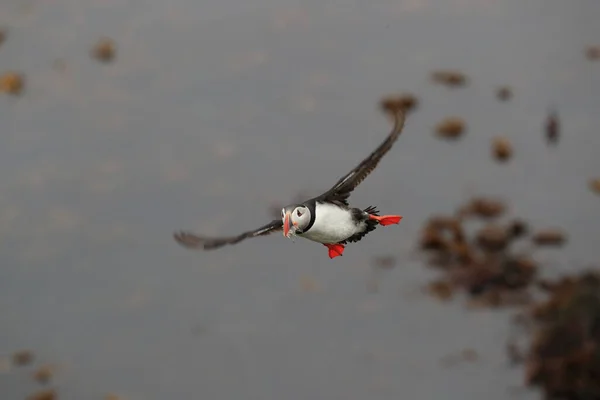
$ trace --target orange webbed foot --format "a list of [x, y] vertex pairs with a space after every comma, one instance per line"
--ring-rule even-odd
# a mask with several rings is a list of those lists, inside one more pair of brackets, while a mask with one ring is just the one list
[[385, 226], [393, 224], [398, 224], [403, 217], [399, 215], [385, 215], [383, 216], [369, 215], [369, 218], [377, 221], [383, 226]]
[[329, 255], [330, 259], [332, 259], [339, 256], [342, 256], [345, 248], [345, 246], [341, 244], [324, 244], [329, 250]]

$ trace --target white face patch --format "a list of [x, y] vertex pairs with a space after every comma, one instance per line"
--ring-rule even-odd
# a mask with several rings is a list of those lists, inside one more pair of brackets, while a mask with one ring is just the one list
[[[311, 220], [311, 215], [310, 210], [307, 206], [299, 205], [297, 206], [290, 206], [282, 208], [282, 221], [284, 225], [283, 233], [288, 239], [303, 234], [303, 230], [308, 226]], [[286, 218], [290, 218], [289, 219], [286, 225]]]

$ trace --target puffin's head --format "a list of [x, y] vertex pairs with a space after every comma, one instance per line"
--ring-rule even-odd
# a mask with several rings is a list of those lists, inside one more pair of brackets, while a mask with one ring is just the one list
[[282, 212], [283, 230], [283, 235], [288, 238], [296, 233], [296, 231], [301, 231], [307, 227], [310, 221], [311, 217], [310, 211], [307, 206], [301, 205], [293, 205], [282, 208]]

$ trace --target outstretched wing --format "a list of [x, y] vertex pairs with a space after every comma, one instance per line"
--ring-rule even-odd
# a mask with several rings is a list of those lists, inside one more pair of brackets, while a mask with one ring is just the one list
[[257, 229], [245, 232], [236, 236], [226, 237], [213, 237], [199, 236], [189, 232], [182, 231], [174, 233], [174, 238], [180, 245], [189, 249], [198, 249], [209, 250], [218, 248], [227, 245], [235, 244], [247, 238], [267, 235], [274, 232], [282, 230], [283, 224], [282, 219], [277, 219]]
[[340, 179], [331, 189], [314, 199], [323, 201], [338, 202], [348, 205], [347, 200], [351, 193], [376, 167], [384, 155], [388, 152], [403, 130], [405, 119], [406, 111], [400, 108], [393, 113], [394, 124], [392, 129], [385, 141], [357, 166], [345, 176]]

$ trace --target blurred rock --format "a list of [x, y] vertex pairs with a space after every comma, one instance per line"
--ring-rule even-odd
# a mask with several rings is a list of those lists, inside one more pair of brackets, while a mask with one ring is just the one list
[[596, 179], [591, 179], [589, 183], [589, 186], [592, 191], [598, 194], [600, 194], [600, 178], [594, 178]]
[[514, 307], [530, 304], [534, 298], [531, 293], [540, 267], [533, 258], [512, 252], [512, 245], [517, 239], [527, 235], [529, 228], [523, 219], [515, 218], [506, 223], [488, 223], [482, 227], [474, 230], [469, 226], [470, 220], [474, 223], [479, 222], [464, 217], [468, 215], [474, 215], [488, 219], [500, 216], [507, 208], [503, 202], [486, 197], [476, 197], [458, 209], [456, 216], [432, 215], [425, 223], [419, 239], [419, 248], [428, 256], [427, 265], [442, 270], [446, 277], [431, 282], [428, 288], [429, 293], [442, 299], [448, 299], [455, 290], [461, 290], [469, 294], [469, 307]]
[[55, 367], [51, 365], [44, 365], [36, 369], [33, 374], [33, 378], [37, 381], [42, 384], [46, 384], [47, 383], [51, 380], [54, 375], [55, 369]]
[[478, 231], [476, 238], [477, 243], [483, 250], [492, 252], [504, 250], [508, 244], [509, 240], [509, 235], [506, 227], [490, 224]]
[[456, 139], [463, 135], [466, 129], [466, 125], [463, 119], [456, 117], [449, 117], [437, 124], [436, 128], [436, 132], [438, 136], [445, 138], [452, 139]]
[[4, 28], [0, 28], [0, 47], [6, 41], [8, 34], [6, 29]]
[[115, 58], [116, 50], [116, 43], [112, 39], [108, 38], [101, 38], [94, 46], [92, 49], [92, 56], [96, 59], [101, 62], [107, 63], [111, 61]]
[[504, 202], [490, 197], [473, 197], [466, 205], [460, 208], [459, 213], [464, 216], [475, 216], [480, 218], [489, 219], [497, 218], [498, 217], [505, 213], [507, 208]]
[[510, 142], [506, 138], [498, 137], [493, 139], [492, 146], [492, 153], [496, 160], [501, 161], [499, 162], [504, 162], [508, 160], [512, 157], [513, 152], [513, 148]]
[[446, 249], [448, 246], [444, 238], [438, 229], [431, 227], [427, 227], [423, 230], [420, 241], [420, 245], [421, 249], [426, 250], [439, 250]]
[[567, 276], [549, 283], [545, 287], [550, 297], [533, 305], [527, 315], [533, 323], [533, 334], [526, 357], [525, 381], [528, 385], [541, 387], [546, 399], [593, 399], [600, 398], [600, 273], [594, 269], [575, 276]]
[[461, 223], [459, 219], [455, 217], [442, 215], [438, 215], [430, 217], [426, 224], [426, 226], [437, 230], [441, 230], [446, 229], [450, 231], [454, 231], [460, 228]]
[[496, 91], [496, 97], [501, 101], [507, 101], [511, 99], [512, 97], [512, 89], [508, 86], [500, 86]]
[[545, 129], [546, 139], [549, 144], [557, 144], [559, 139], [560, 131], [560, 126], [558, 114], [556, 110], [552, 110], [548, 115], [546, 120]]
[[14, 353], [13, 352], [12, 358], [13, 364], [16, 366], [25, 366], [30, 364], [33, 362], [34, 358], [33, 352], [29, 350], [21, 350]]
[[431, 76], [432, 80], [436, 83], [443, 84], [449, 87], [461, 87], [466, 85], [469, 79], [462, 72], [450, 70], [440, 70], [438, 71], [434, 71]]
[[534, 243], [540, 246], [559, 246], [564, 244], [566, 240], [566, 234], [561, 231], [557, 229], [544, 229], [546, 230], [541, 230], [535, 233], [532, 237]]
[[56, 394], [55, 390], [44, 390], [35, 393], [27, 397], [27, 400], [57, 400], [58, 398]]
[[418, 98], [414, 94], [410, 93], [406, 93], [395, 96], [388, 96], [384, 98], [380, 101], [380, 107], [384, 112], [392, 114], [401, 109], [408, 111], [414, 111], [417, 107], [419, 103]]
[[586, 49], [585, 53], [587, 59], [591, 61], [596, 61], [600, 59], [600, 46], [590, 46]]
[[429, 293], [441, 300], [446, 301], [450, 300], [453, 296], [453, 288], [451, 283], [447, 281], [443, 280], [437, 280], [430, 283], [427, 288]]
[[11, 71], [3, 74], [0, 78], [0, 92], [6, 93], [12, 95], [17, 96], [21, 94], [24, 88], [24, 76], [17, 72]]
[[526, 235], [529, 231], [528, 225], [522, 220], [518, 219], [514, 219], [516, 220], [511, 221], [508, 226], [508, 231], [511, 237], [516, 239]]

